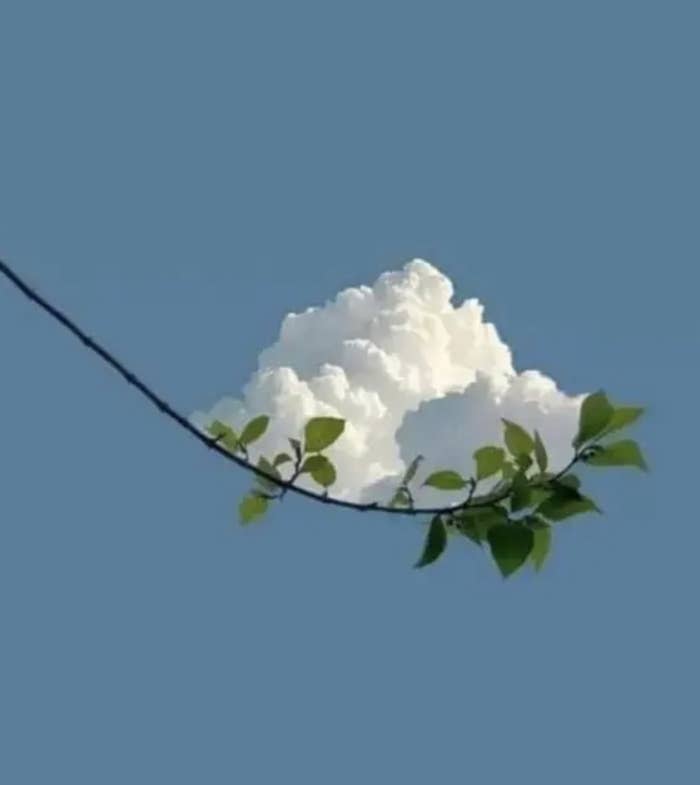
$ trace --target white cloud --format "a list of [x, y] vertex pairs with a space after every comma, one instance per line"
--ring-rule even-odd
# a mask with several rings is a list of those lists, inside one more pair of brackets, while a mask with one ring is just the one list
[[[555, 467], [568, 461], [581, 398], [564, 395], [551, 379], [537, 371], [515, 372], [509, 347], [501, 341], [494, 326], [483, 319], [483, 306], [474, 298], [454, 307], [451, 280], [426, 261], [416, 259], [399, 271], [383, 273], [372, 287], [362, 286], [340, 292], [332, 302], [284, 318], [277, 342], [260, 353], [258, 368], [244, 388], [242, 399], [227, 398], [217, 402], [209, 412], [196, 412], [191, 419], [201, 427], [218, 418], [238, 429], [251, 417], [264, 412], [272, 416], [270, 429], [255, 447], [266, 454], [288, 449], [287, 436], [299, 436], [307, 419], [321, 414], [346, 418], [346, 431], [329, 452], [339, 472], [334, 494], [355, 499], [386, 500], [398, 476], [418, 452], [426, 456], [424, 469], [453, 468], [471, 474], [473, 450], [485, 444], [501, 443], [501, 416], [541, 432]], [[436, 497], [423, 490], [418, 499], [430, 504]], [[439, 500], [449, 502], [449, 494], [441, 494]]]

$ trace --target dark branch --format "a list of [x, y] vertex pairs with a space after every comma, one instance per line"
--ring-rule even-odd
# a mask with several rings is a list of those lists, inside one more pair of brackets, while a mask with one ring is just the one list
[[[88, 335], [67, 315], [49, 302], [23, 280], [7, 263], [0, 259], [0, 272], [32, 302], [49, 315], [77, 338], [91, 351], [96, 354], [131, 386], [135, 388], [163, 414], [203, 444], [244, 469], [277, 485], [283, 493], [290, 491], [324, 504], [362, 511], [377, 511], [396, 515], [447, 514], [456, 512], [467, 507], [487, 507], [507, 498], [508, 493], [488, 494], [478, 497], [473, 497], [473, 491], [465, 501], [451, 506], [415, 508], [398, 508], [376, 503], [358, 503], [316, 493], [295, 484], [298, 472], [289, 480], [285, 481], [267, 473], [245, 459], [230, 452], [220, 445], [217, 439], [204, 434], [185, 417], [154, 391], [110, 352]], [[571, 462], [554, 479], [563, 476], [580, 457], [577, 453]]]

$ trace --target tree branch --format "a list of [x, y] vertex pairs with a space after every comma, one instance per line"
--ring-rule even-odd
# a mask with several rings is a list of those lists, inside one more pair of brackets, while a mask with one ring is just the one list
[[[448, 514], [457, 512], [468, 507], [488, 507], [508, 497], [508, 492], [473, 496], [473, 488], [466, 501], [450, 506], [414, 508], [397, 508], [375, 502], [367, 503], [354, 502], [314, 492], [295, 484], [298, 472], [289, 480], [285, 481], [267, 473], [244, 458], [231, 453], [218, 443], [218, 439], [208, 436], [191, 423], [188, 418], [173, 407], [111, 353], [82, 329], [64, 312], [49, 302], [19, 276], [7, 263], [0, 259], [0, 272], [27, 298], [83, 343], [88, 350], [97, 355], [164, 415], [204, 445], [245, 470], [272, 482], [280, 488], [283, 495], [289, 491], [323, 504], [366, 512], [380, 512], [405, 516]], [[566, 473], [580, 457], [577, 452], [572, 460], [554, 479], [558, 479]]]

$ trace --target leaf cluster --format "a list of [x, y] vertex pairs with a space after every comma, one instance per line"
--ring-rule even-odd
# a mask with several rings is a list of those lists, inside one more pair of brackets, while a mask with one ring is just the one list
[[[603, 391], [586, 396], [581, 406], [577, 433], [572, 443], [573, 456], [568, 464], [556, 473], [551, 472], [545, 443], [537, 431], [531, 433], [515, 422], [503, 418], [503, 444], [482, 446], [473, 453], [474, 473], [466, 478], [456, 470], [445, 468], [433, 471], [424, 478], [420, 485], [442, 491], [465, 493], [459, 504], [439, 508], [430, 517], [422, 552], [415, 566], [423, 567], [433, 563], [444, 553], [451, 538], [458, 537], [487, 548], [502, 575], [507, 578], [528, 562], [539, 572], [551, 552], [554, 528], [562, 522], [584, 513], [601, 512], [597, 504], [582, 491], [580, 477], [573, 471], [577, 466], [610, 467], [628, 466], [646, 470], [647, 465], [639, 445], [631, 439], [614, 440], [611, 436], [635, 423], [644, 414], [641, 407], [612, 405]], [[305, 425], [301, 438], [288, 438], [290, 450], [268, 457], [260, 455], [257, 460], [255, 485], [239, 504], [239, 518], [246, 524], [262, 519], [273, 501], [281, 499], [300, 477], [307, 476], [319, 487], [319, 498], [324, 498], [337, 478], [336, 468], [326, 452], [344, 433], [346, 422], [339, 417], [312, 417]], [[239, 434], [228, 424], [215, 420], [208, 429], [212, 437], [229, 451], [249, 458], [248, 447], [262, 437], [268, 428], [269, 417], [262, 414], [249, 421]], [[388, 508], [418, 515], [422, 511], [415, 506], [415, 487], [424, 456], [418, 455], [410, 464], [389, 502]], [[487, 480], [489, 488], [477, 496], [477, 488]]]
[[[307, 475], [325, 492], [336, 482], [337, 474], [334, 464], [324, 451], [341, 436], [345, 428], [345, 420], [333, 417], [315, 417], [308, 421], [304, 429], [303, 439], [289, 438], [291, 452], [280, 452], [270, 459], [262, 454], [258, 459], [255, 486], [239, 503], [239, 518], [245, 524], [261, 519], [268, 510], [270, 502], [283, 498], [288, 484], [293, 484], [300, 476]], [[217, 420], [209, 426], [209, 433], [230, 451], [241, 453], [248, 458], [247, 446], [260, 438], [267, 429], [270, 418], [266, 415], [261, 415], [250, 421], [243, 430], [239, 438], [232, 427]]]
[[[493, 445], [483, 446], [474, 452], [475, 476], [467, 480], [454, 470], [442, 469], [429, 475], [423, 484], [440, 490], [453, 491], [470, 487], [471, 491], [464, 504], [456, 509], [437, 513], [430, 520], [422, 552], [415, 566], [422, 567], [435, 562], [446, 550], [450, 535], [463, 536], [480, 547], [487, 546], [502, 576], [508, 577], [529, 561], [539, 572], [551, 551], [553, 529], [557, 524], [580, 514], [601, 511], [596, 503], [582, 491], [580, 478], [572, 470], [577, 463], [597, 467], [635, 467], [647, 471], [647, 465], [639, 445], [632, 439], [610, 440], [610, 436], [635, 423], [643, 414], [643, 408], [612, 405], [603, 391], [586, 396], [581, 406], [578, 430], [572, 444], [574, 455], [568, 465], [555, 475], [548, 471], [549, 461], [545, 445], [537, 430], [532, 435], [515, 422], [503, 419], [503, 439], [505, 447]], [[483, 497], [473, 497], [476, 484], [490, 478], [498, 480], [490, 493]]]

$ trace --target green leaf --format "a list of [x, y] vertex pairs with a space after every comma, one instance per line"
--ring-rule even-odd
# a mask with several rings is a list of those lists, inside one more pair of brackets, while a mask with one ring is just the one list
[[240, 438], [240, 442], [245, 445], [250, 444], [260, 438], [265, 432], [269, 423], [269, 416], [265, 415], [261, 415], [250, 420], [243, 430]]
[[534, 531], [538, 529], [548, 528], [550, 524], [541, 516], [537, 514], [532, 514], [525, 517], [522, 522]]
[[411, 499], [408, 493], [405, 488], [401, 487], [396, 492], [389, 503], [389, 507], [411, 507]]
[[580, 487], [581, 483], [580, 479], [576, 475], [572, 474], [567, 474], [563, 476], [558, 478], [553, 484], [556, 486], [562, 486], [576, 490]]
[[404, 476], [402, 484], [407, 485], [413, 480], [420, 464], [423, 459], [423, 455], [417, 455], [411, 463], [408, 468]]
[[535, 486], [530, 486], [530, 497], [529, 501], [530, 505], [535, 507], [539, 505], [552, 494], [552, 489]]
[[537, 508], [537, 512], [546, 518], [553, 521], [560, 521], [576, 515], [591, 512], [601, 512], [596, 504], [590, 499], [574, 491], [572, 496], [572, 488], [567, 493], [562, 490], [557, 490]]
[[[273, 477], [281, 480], [281, 475], [277, 467], [266, 458], [264, 456], [260, 456], [257, 463], [257, 467], [263, 471], [267, 474]], [[258, 476], [258, 479], [264, 479], [262, 478]], [[274, 488], [279, 487], [275, 485]]]
[[315, 482], [324, 487], [328, 487], [334, 483], [336, 479], [336, 471], [334, 465], [325, 455], [315, 454], [307, 457], [301, 469], [301, 473], [310, 473]]
[[516, 472], [516, 467], [509, 461], [505, 461], [501, 469], [502, 476], [504, 480], [508, 480], [513, 478]]
[[275, 457], [273, 463], [274, 466], [277, 467], [293, 460], [290, 455], [286, 453], [278, 453]]
[[232, 430], [231, 428], [219, 420], [215, 420], [207, 426], [207, 430], [212, 437], [215, 438], [225, 435]]
[[603, 390], [589, 395], [583, 400], [579, 415], [579, 427], [578, 432], [573, 442], [573, 446], [577, 448], [599, 435], [609, 424], [613, 416], [614, 410]]
[[414, 566], [417, 568], [423, 567], [437, 560], [444, 550], [447, 544], [447, 531], [440, 515], [435, 515], [431, 521], [424, 545], [423, 551], [421, 556]]
[[219, 420], [214, 420], [207, 429], [211, 436], [217, 440], [217, 442], [226, 447], [229, 451], [234, 452], [238, 449], [238, 438], [234, 430], [229, 426]]
[[510, 508], [512, 513], [528, 507], [531, 503], [531, 490], [528, 484], [527, 479], [523, 473], [517, 473], [513, 479], [513, 482], [510, 499]]
[[245, 524], [252, 522], [262, 517], [268, 508], [269, 500], [265, 497], [256, 493], [250, 493], [244, 497], [239, 506], [239, 514], [241, 522]]
[[[264, 456], [260, 456], [257, 463], [257, 467], [267, 474], [277, 478], [281, 480], [281, 476], [279, 472]], [[255, 480], [265, 492], [274, 492], [278, 490], [279, 486], [270, 479], [256, 474]]]
[[495, 526], [488, 531], [488, 539], [492, 555], [503, 577], [507, 577], [516, 571], [526, 560], [534, 547], [534, 533], [531, 529], [524, 526], [511, 524]]
[[507, 523], [507, 513], [500, 505], [495, 507], [473, 508], [466, 508], [455, 515], [455, 519], [458, 530], [470, 539], [480, 545], [486, 539], [489, 529], [497, 525], [501, 525]]
[[622, 407], [615, 407], [612, 417], [600, 436], [605, 436], [629, 426], [636, 422], [644, 413], [644, 407], [637, 407], [626, 406]]
[[533, 529], [533, 534], [534, 538], [533, 547], [530, 553], [530, 558], [534, 564], [535, 570], [539, 572], [544, 564], [549, 554], [551, 547], [551, 530], [549, 526], [539, 526]]
[[427, 478], [423, 484], [442, 490], [458, 490], [463, 488], [467, 485], [467, 481], [457, 472], [450, 470], [443, 470], [433, 473]]
[[528, 432], [524, 428], [509, 420], [503, 418], [504, 430], [504, 438], [507, 448], [514, 457], [521, 455], [528, 455], [534, 450], [535, 442]]
[[516, 457], [516, 463], [521, 470], [525, 473], [533, 464], [533, 459], [527, 454], [522, 453]]
[[538, 467], [541, 473], [545, 473], [548, 466], [548, 458], [545, 446], [537, 430], [534, 431], [534, 451]]
[[491, 476], [501, 471], [505, 458], [505, 452], [502, 448], [493, 446], [485, 446], [478, 449], [474, 452], [474, 459], [476, 463], [477, 471], [477, 480], [482, 480]]
[[288, 440], [292, 448], [297, 461], [300, 460], [302, 453], [302, 447], [301, 442], [297, 439], [293, 438], [289, 438]]
[[258, 460], [257, 467], [263, 471], [267, 474], [280, 479], [281, 477], [280, 473], [275, 465], [272, 464], [268, 459], [261, 455]]
[[637, 467], [645, 471], [648, 470], [647, 464], [637, 443], [633, 440], [624, 440], [603, 446], [587, 459], [587, 463], [594, 466], [630, 466]]
[[321, 451], [335, 442], [343, 432], [345, 427], [345, 420], [339, 418], [329, 417], [317, 417], [310, 419], [305, 428], [305, 450], [312, 453]]

